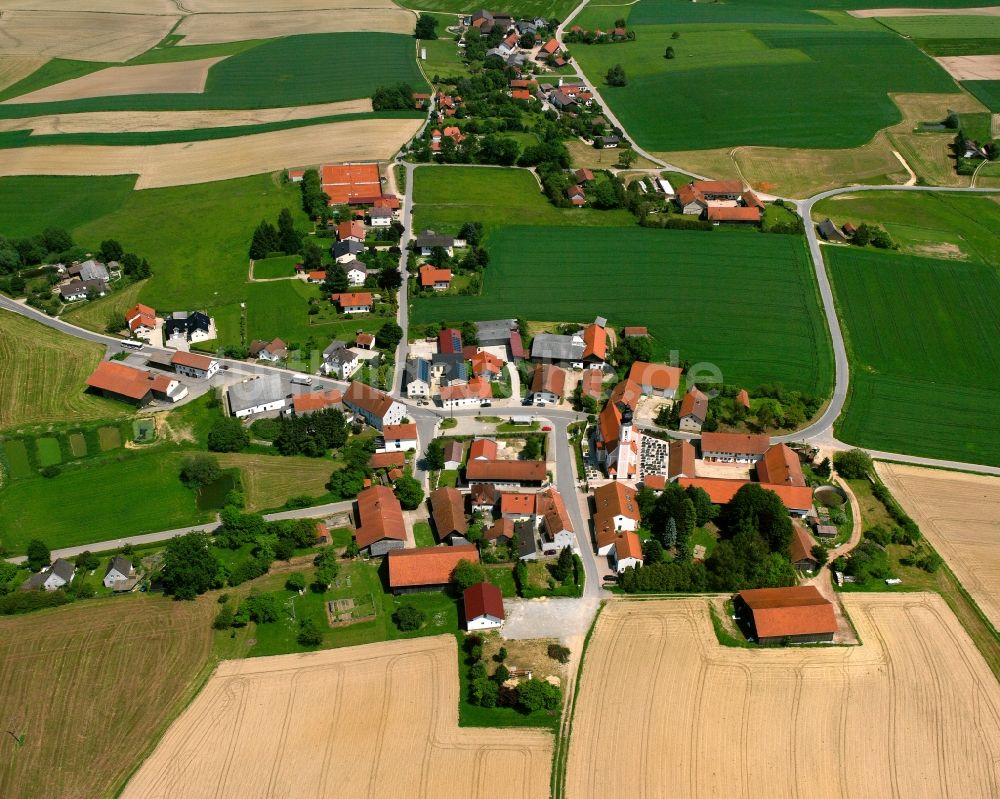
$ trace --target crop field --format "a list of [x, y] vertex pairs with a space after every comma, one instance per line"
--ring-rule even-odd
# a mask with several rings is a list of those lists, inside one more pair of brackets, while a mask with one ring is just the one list
[[965, 15], [875, 17], [880, 23], [906, 37], [917, 40], [944, 39], [977, 39], [1000, 38], [1000, 16]]
[[1000, 277], [992, 266], [844, 248], [825, 248], [828, 272], [832, 282], [851, 363], [851, 381], [847, 403], [836, 428], [840, 440], [874, 449], [1000, 466], [1000, 428], [996, 423], [1000, 409], [1000, 319], [995, 312], [1000, 302]]
[[16, 481], [0, 489], [0, 505], [5, 510], [0, 516], [0, 544], [13, 553], [24, 552], [29, 540], [40, 536], [53, 549], [89, 543], [95, 539], [106, 540], [196, 524], [208, 518], [197, 510], [194, 492], [184, 487], [179, 478], [181, 455], [155, 452], [131, 454], [117, 459], [62, 467], [62, 474], [52, 478], [35, 477]]
[[[644, 7], [660, 6], [670, 14], [675, 4], [641, 1], [628, 16], [637, 40], [616, 45], [573, 45], [573, 54], [630, 134], [643, 147], [656, 151], [709, 149], [745, 145], [817, 148], [845, 148], [863, 146], [881, 129], [901, 120], [889, 92], [955, 92], [955, 86], [948, 74], [913, 44], [871, 22], [840, 20], [839, 25], [800, 9], [774, 8], [758, 20], [758, 5], [687, 5], [691, 15], [708, 18], [734, 13], [745, 18], [711, 24], [683, 25], [678, 39], [671, 39], [677, 25], [645, 23]], [[629, 80], [625, 87], [606, 87], [603, 77], [611, 66], [621, 63]], [[812, 17], [812, 25], [773, 24], [786, 21], [802, 22], [800, 16]], [[675, 49], [676, 58], [664, 59], [665, 42]], [[662, 108], [683, 109], [683, 113], [662, 114]], [[827, 102], [827, 91], [838, 96], [838, 103]]]
[[876, 470], [897, 501], [916, 522], [933, 547], [945, 560], [996, 630], [1000, 630], [1000, 519], [995, 511], [1000, 505], [1000, 478], [989, 476], [921, 468], [902, 464], [877, 462]]
[[[754, 650], [718, 645], [704, 599], [609, 603], [597, 622], [583, 667], [570, 742], [565, 795], [570, 799], [608, 795], [655, 796], [667, 785], [676, 799], [760, 796], [808, 796], [820, 799], [847, 796], [996, 796], [1000, 790], [1000, 687], [945, 603], [936, 594], [857, 594], [842, 598], [864, 645], [819, 648]], [[629, 691], [618, 691], [622, 674], [629, 674]], [[615, 751], [614, 769], [601, 755]]]
[[[80, 134], [144, 134], [185, 131], [206, 131], [210, 129], [258, 127], [293, 121], [352, 114], [372, 113], [371, 99], [360, 99], [295, 107], [218, 111], [164, 111], [84, 112], [73, 114], [60, 114], [0, 121], [0, 132], [31, 130], [33, 136]], [[220, 136], [225, 132], [217, 131]]]
[[217, 456], [220, 465], [225, 469], [236, 467], [240, 470], [242, 486], [247, 498], [247, 510], [256, 511], [281, 507], [290, 498], [303, 495], [318, 496], [326, 493], [325, 484], [339, 464], [325, 458], [287, 457], [241, 453], [223, 454]]
[[626, 228], [504, 226], [491, 235], [486, 243], [491, 255], [481, 296], [434, 297], [415, 300], [411, 320], [415, 325], [440, 320], [477, 320], [509, 316], [538, 321], [591, 321], [597, 315], [608, 317], [610, 325], [646, 325], [650, 329], [657, 357], [665, 358], [677, 350], [679, 359], [718, 365], [726, 382], [753, 386], [770, 381], [823, 395], [830, 389], [832, 368], [828, 336], [820, 311], [814, 275], [801, 238], [744, 231], [685, 231]]
[[995, 113], [1000, 113], [1000, 80], [966, 80], [962, 85], [991, 111]]
[[139, 769], [121, 794], [125, 799], [166, 797], [271, 796], [292, 785], [302, 795], [383, 796], [402, 795], [484, 797], [547, 797], [553, 740], [548, 732], [527, 730], [458, 729], [457, 643], [452, 635], [308, 653], [221, 663], [203, 691], [171, 727], [149, 759]]
[[480, 221], [488, 228], [506, 224], [555, 225], [595, 225], [634, 224], [634, 217], [626, 211], [598, 211], [591, 209], [562, 209], [554, 207], [545, 197], [532, 173], [525, 169], [486, 169], [471, 167], [448, 166], [444, 167], [419, 167], [414, 174], [414, 230], [418, 232], [430, 227], [440, 233], [456, 233], [466, 221]]
[[844, 194], [818, 203], [813, 210], [813, 219], [818, 222], [829, 216], [839, 224], [868, 222], [883, 225], [903, 252], [926, 256], [967, 259], [993, 265], [1000, 263], [1000, 202], [989, 196], [982, 196], [921, 192], [864, 192], [856, 194]]
[[0, 429], [8, 429], [27, 424], [72, 420], [77, 421], [118, 416], [126, 410], [120, 403], [84, 393], [85, 381], [103, 357], [104, 348], [57, 332], [38, 323], [7, 311], [0, 311], [0, 361], [3, 365], [2, 389], [0, 393]]
[[[0, 106], [0, 117], [17, 117], [89, 111], [132, 111], [230, 109], [250, 109], [304, 105], [368, 97], [380, 85], [407, 81], [417, 90], [426, 86], [416, 63], [412, 36], [385, 33], [329, 33], [286, 37], [270, 40], [224, 59], [210, 68], [203, 93], [143, 94]], [[329, 75], [350, 75], [350, 80], [315, 80], [317, 68]], [[371, 61], [363, 71], [356, 69], [357, 59], [362, 52]]]
[[224, 127], [225, 138], [197, 139], [198, 131], [186, 132], [184, 136], [169, 133], [140, 135], [166, 140], [170, 143], [142, 145], [136, 143], [111, 145], [58, 144], [0, 149], [0, 175], [61, 175], [85, 173], [99, 175], [138, 174], [137, 190], [218, 181], [281, 170], [291, 165], [327, 162], [387, 159], [420, 128], [421, 121], [413, 117], [344, 119], [307, 120], [300, 125], [293, 123], [274, 123], [261, 133]]
[[950, 109], [962, 114], [986, 111], [985, 107], [967, 93], [906, 93], [890, 95], [904, 117], [900, 122], [877, 134], [861, 147], [832, 149], [744, 146], [733, 148], [704, 149], [658, 153], [665, 160], [696, 172], [719, 178], [743, 179], [760, 190], [788, 197], [807, 197], [826, 189], [853, 184], [902, 184], [910, 177], [892, 151], [899, 150], [916, 174], [930, 184], [945, 186], [967, 186], [969, 177], [955, 174], [953, 155], [950, 148], [954, 138], [954, 132], [928, 132], [916, 130], [921, 122], [936, 122], [944, 119]]
[[18, 82], [37, 70], [48, 60], [44, 57], [38, 56], [17, 56], [5, 55], [0, 57], [0, 91]]
[[149, 14], [137, 13], [134, 4], [120, 10], [128, 13], [94, 13], [97, 9], [80, 10], [80, 3], [65, 6], [60, 10], [5, 10], [0, 30], [4, 43], [5, 55], [74, 59], [104, 62], [120, 62], [136, 56], [152, 47], [166, 36], [180, 18], [178, 13]]
[[[553, 19], [564, 20], [578, 3], [573, 0], [511, 0], [503, 4], [502, 10], [512, 14], [515, 19], [522, 17], [529, 18], [539, 16], [545, 19]], [[445, 13], [471, 13], [483, 7], [475, 0], [401, 0], [400, 5], [422, 11]], [[444, 35], [443, 31], [439, 30], [440, 35]]]
[[0, 618], [0, 704], [4, 709], [4, 727], [24, 734], [24, 745], [15, 751], [9, 735], [0, 776], [0, 795], [7, 797], [49, 797], [56, 799], [111, 796], [192, 692], [210, 657], [212, 643], [211, 620], [218, 606], [211, 600], [179, 603], [138, 594], [107, 600], [94, 600], [25, 616]]
[[332, 13], [326, 10], [307, 11], [291, 10], [269, 13], [199, 14], [186, 17], [176, 29], [176, 34], [183, 36], [182, 45], [195, 46], [218, 42], [234, 42], [257, 37], [265, 30], [270, 38], [306, 34], [361, 32], [379, 32], [408, 35], [413, 34], [416, 16], [399, 8], [378, 8], [345, 8]]

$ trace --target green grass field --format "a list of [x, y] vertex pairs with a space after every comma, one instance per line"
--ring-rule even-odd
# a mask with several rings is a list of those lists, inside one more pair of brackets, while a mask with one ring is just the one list
[[552, 205], [545, 197], [532, 173], [524, 169], [489, 169], [456, 166], [428, 167], [419, 167], [414, 174], [414, 230], [418, 232], [430, 227], [440, 233], [457, 233], [462, 224], [469, 221], [481, 221], [488, 230], [501, 225], [634, 225], [634, 217], [626, 211], [598, 211], [590, 209], [560, 209]]
[[511, 226], [498, 229], [486, 242], [492, 257], [481, 296], [434, 298], [414, 301], [411, 322], [418, 325], [440, 320], [469, 320], [517, 317], [540, 321], [590, 321], [597, 315], [607, 316], [611, 325], [647, 325], [654, 338], [655, 355], [663, 359], [676, 349], [681, 360], [717, 364], [726, 382], [752, 386], [771, 381], [825, 395], [831, 387], [831, 354], [813, 275], [802, 238], [750, 232], [699, 232], [644, 229], [540, 226]]
[[962, 86], [966, 89], [988, 108], [995, 113], [1000, 113], [1000, 80], [987, 80], [983, 81], [963, 81]]
[[940, 38], [928, 39], [913, 39], [915, 44], [930, 55], [939, 56], [991, 55], [1000, 52], [1000, 38], [960, 38], [949, 39]]
[[197, 512], [194, 493], [182, 485], [178, 477], [181, 459], [179, 455], [154, 451], [78, 467], [65, 467], [59, 476], [47, 479], [40, 477], [16, 481], [0, 490], [0, 504], [5, 510], [0, 516], [0, 544], [14, 553], [23, 552], [30, 538], [41, 537], [52, 549], [190, 525], [206, 519], [206, 514]]
[[848, 401], [836, 427], [838, 437], [846, 442], [876, 449], [931, 457], [1000, 465], [1000, 354], [1000, 324], [996, 310], [1000, 301], [1000, 279], [993, 265], [953, 262], [844, 248], [828, 248], [825, 252], [851, 360], [851, 383]]
[[296, 255], [286, 256], [269, 258], [255, 261], [253, 274], [255, 279], [264, 279], [284, 277], [290, 277], [295, 275], [295, 265], [302, 260], [300, 256]]
[[[608, 14], [614, 14], [612, 21], [618, 16], [625, 16], [630, 26], [675, 24], [731, 23], [825, 24], [828, 20], [790, 4], [762, 2], [692, 3], [682, 0], [643, 0], [637, 4], [623, 8], [613, 7], [589, 6], [585, 12], [588, 23], [591, 15], [598, 15], [594, 24], [607, 18]], [[830, 3], [824, 2], [814, 5], [826, 7]]]
[[16, 238], [36, 235], [47, 227], [58, 226], [72, 230], [111, 213], [123, 205], [131, 193], [136, 181], [135, 175], [101, 177], [71, 176], [21, 176], [0, 178], [0, 235]]
[[816, 222], [831, 216], [838, 224], [869, 222], [883, 225], [903, 251], [914, 255], [963, 257], [995, 266], [1000, 262], [1000, 202], [991, 197], [947, 193], [909, 192], [865, 192], [824, 200], [813, 208], [813, 217]]
[[[602, 95], [630, 134], [641, 146], [654, 151], [694, 150], [746, 145], [824, 148], [856, 147], [867, 143], [878, 130], [901, 121], [900, 112], [888, 95], [892, 92], [954, 92], [954, 82], [936, 63], [908, 41], [874, 23], [844, 18], [836, 24], [798, 8], [759, 6], [755, 4], [686, 5], [688, 13], [697, 18], [713, 18], [719, 8], [724, 18], [736, 9], [738, 17], [713, 24], [680, 25], [678, 40], [670, 37], [679, 26], [666, 23], [652, 7], [671, 9], [673, 4], [656, 4], [643, 0], [632, 10], [629, 21], [637, 36], [636, 41], [610, 45], [574, 45], [571, 51], [588, 76], [600, 86]], [[611, 66], [621, 63], [629, 79], [626, 87], [607, 87], [603, 77]], [[667, 61], [663, 51], [669, 43], [677, 57]], [[812, 17], [812, 25], [774, 23], [801, 23], [803, 14]], [[759, 9], [771, 9], [759, 19]]]
[[[421, 63], [425, 72], [432, 80], [435, 75], [442, 77], [468, 77], [470, 73], [460, 57], [457, 45], [451, 37], [428, 41], [422, 41], [419, 47], [427, 49], [427, 59]], [[439, 33], [443, 33], [440, 26]]]
[[[370, 96], [378, 86], [406, 81], [416, 89], [427, 88], [416, 64], [412, 37], [396, 34], [370, 33], [332, 33], [292, 36], [270, 40], [225, 59], [210, 69], [203, 93], [128, 95], [44, 103], [31, 103], [0, 106], [0, 118], [28, 117], [37, 114], [108, 110], [179, 110], [260, 108], [314, 104]], [[363, 53], [366, 60], [364, 69], [358, 69], [358, 57]]]
[[155, 274], [144, 286], [140, 300], [160, 310], [176, 310], [230, 303], [245, 299], [249, 243], [255, 227], [265, 217], [273, 222], [283, 207], [289, 208], [302, 228], [307, 226], [298, 186], [280, 183], [275, 177], [267, 174], [233, 180], [132, 192], [114, 211], [72, 230], [77, 241], [94, 247], [107, 237], [117, 238], [124, 247], [148, 258]]
[[0, 426], [0, 430], [15, 428], [22, 425], [72, 420], [76, 422], [120, 416], [130, 409], [120, 403], [85, 393], [85, 381], [103, 357], [104, 347], [65, 335], [19, 315], [0, 310]]

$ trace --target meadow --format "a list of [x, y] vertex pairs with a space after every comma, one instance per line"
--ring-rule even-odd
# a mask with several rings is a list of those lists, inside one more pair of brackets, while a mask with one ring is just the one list
[[1000, 202], [991, 197], [948, 193], [914, 192], [863, 192], [856, 194], [847, 194], [819, 202], [813, 209], [813, 219], [818, 222], [830, 216], [839, 224], [868, 222], [883, 225], [903, 252], [923, 256], [958, 257], [993, 265], [1000, 263]]
[[68, 336], [6, 310], [0, 310], [0, 362], [3, 374], [0, 393], [0, 430], [13, 428], [22, 425], [72, 420], [76, 422], [122, 415], [126, 407], [117, 402], [85, 393], [85, 380], [104, 356], [104, 347]]
[[113, 796], [185, 703], [201, 686], [212, 651], [211, 620], [218, 606], [212, 598], [180, 603], [140, 593], [122, 597], [89, 601], [25, 616], [0, 618], [0, 704], [4, 709], [4, 728], [24, 735], [24, 745], [14, 750], [12, 736], [5, 734], [4, 766], [0, 768], [0, 795], [7, 797], [50, 797], [54, 799]]
[[[408, 81], [417, 90], [427, 86], [416, 64], [412, 37], [386, 33], [329, 33], [293, 36], [270, 40], [227, 58], [211, 68], [203, 93], [125, 95], [54, 102], [0, 105], [0, 118], [14, 118], [51, 113], [69, 113], [85, 111], [235, 109], [304, 105], [370, 96], [378, 86]], [[351, 76], [349, 80], [317, 80], [318, 74]], [[362, 52], [366, 57], [365, 69], [357, 69], [357, 59]]]
[[0, 235], [15, 238], [37, 235], [47, 227], [57, 226], [72, 230], [114, 212], [125, 203], [132, 191], [136, 180], [134, 175], [100, 177], [80, 176], [10, 176], [0, 178]]
[[936, 15], [926, 16], [875, 17], [878, 22], [904, 36], [915, 40], [936, 39], [981, 39], [1000, 38], [1000, 17], [977, 15]]
[[[639, 23], [646, 0], [631, 13], [630, 20], [638, 36], [634, 42], [612, 45], [574, 45], [573, 54], [631, 135], [641, 146], [654, 151], [691, 150], [749, 145], [822, 148], [858, 147], [869, 141], [878, 130], [900, 121], [901, 114], [889, 96], [889, 92], [954, 92], [955, 86], [948, 74], [912, 44], [868, 21], [834, 25], [819, 17], [813, 26], [770, 25], [755, 21], [681, 27], [679, 39], [670, 38], [677, 26]], [[625, 87], [606, 87], [603, 76], [612, 65], [622, 63], [629, 80]], [[663, 51], [669, 43], [677, 57], [667, 61]], [[711, 14], [716, 6], [709, 6], [695, 13]]]
[[678, 350], [680, 359], [716, 364], [727, 382], [753, 386], [770, 381], [823, 395], [830, 390], [832, 371], [830, 345], [820, 310], [814, 276], [802, 238], [745, 231], [681, 231], [609, 227], [505, 226], [492, 233], [486, 243], [491, 256], [481, 296], [456, 296], [414, 300], [411, 321], [416, 325], [442, 320], [480, 320], [509, 316], [538, 321], [591, 321], [596, 315], [606, 316], [612, 326], [648, 325], [657, 357], [664, 358]]
[[543, 194], [533, 174], [525, 169], [490, 169], [456, 166], [421, 166], [414, 172], [414, 232], [429, 228], [441, 233], [456, 233], [465, 222], [480, 221], [488, 230], [503, 225], [634, 225], [634, 217], [626, 211], [599, 211], [591, 209], [563, 209], [554, 207]]
[[826, 248], [826, 258], [852, 366], [848, 401], [835, 429], [839, 438], [848, 443], [887, 451], [1000, 466], [1000, 427], [995, 423], [1000, 410], [1000, 326], [996, 312], [1000, 298], [1000, 279], [994, 266], [842, 248]]
[[262, 511], [282, 507], [290, 498], [304, 495], [315, 497], [328, 493], [325, 486], [332, 472], [342, 464], [333, 462], [328, 458], [287, 457], [275, 455], [241, 453], [221, 454], [216, 456], [223, 469], [238, 468], [249, 511]]
[[15, 481], [0, 489], [0, 503], [5, 511], [0, 517], [0, 545], [15, 553], [23, 552], [30, 538], [41, 537], [52, 549], [90, 543], [96, 539], [108, 540], [194, 524], [208, 520], [207, 514], [198, 512], [194, 492], [183, 486], [179, 478], [181, 454], [158, 451], [126, 454], [97, 463], [63, 466], [61, 474], [51, 478], [35, 477]]

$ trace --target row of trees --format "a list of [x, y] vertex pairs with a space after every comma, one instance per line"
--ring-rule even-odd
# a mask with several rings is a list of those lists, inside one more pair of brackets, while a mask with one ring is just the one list
[[319, 173], [316, 169], [308, 169], [304, 171], [300, 187], [303, 209], [310, 219], [317, 221], [324, 221], [331, 217], [331, 210], [329, 205], [330, 199], [329, 195], [323, 190], [322, 183]]

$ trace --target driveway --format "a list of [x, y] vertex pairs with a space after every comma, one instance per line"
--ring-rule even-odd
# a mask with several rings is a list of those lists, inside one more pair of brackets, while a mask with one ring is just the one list
[[504, 603], [507, 618], [502, 631], [502, 637], [509, 639], [557, 638], [567, 644], [579, 642], [587, 633], [601, 601], [595, 597], [578, 598], [506, 599]]

